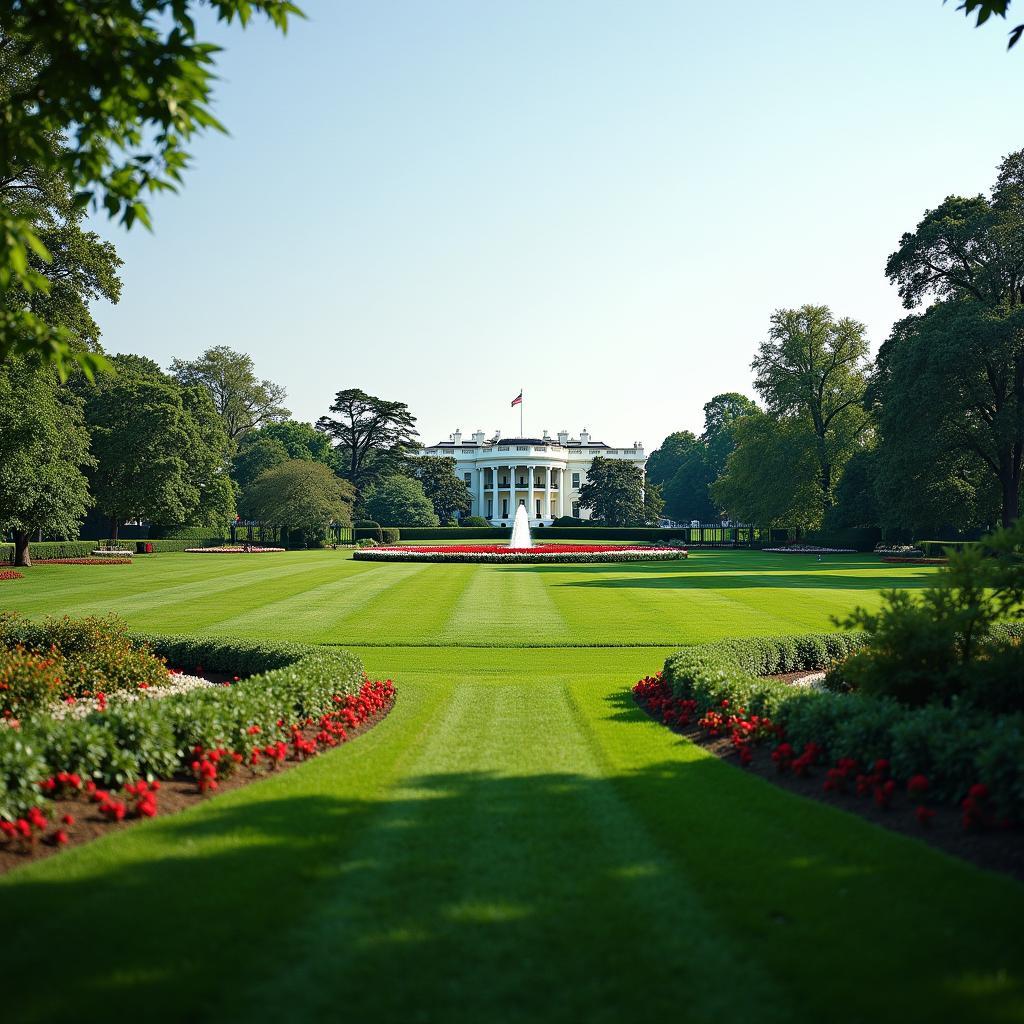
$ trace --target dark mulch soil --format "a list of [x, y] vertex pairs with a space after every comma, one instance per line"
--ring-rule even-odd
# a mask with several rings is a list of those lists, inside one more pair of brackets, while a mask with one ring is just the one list
[[740, 767], [738, 756], [728, 737], [709, 738], [695, 724], [685, 728], [672, 730], [719, 757], [734, 764], [738, 770], [749, 772], [801, 796], [808, 797], [860, 816], [878, 825], [913, 837], [985, 869], [1005, 873], [1024, 882], [1024, 828], [966, 832], [962, 827], [962, 813], [958, 807], [923, 801], [935, 814], [927, 827], [919, 823], [914, 812], [919, 803], [901, 790], [897, 791], [888, 809], [879, 808], [871, 796], [859, 797], [853, 792], [843, 793], [823, 790], [826, 766], [817, 766], [808, 777], [778, 772], [768, 745], [753, 748], [753, 762], [747, 767]]
[[794, 683], [811, 676], [820, 676], [823, 670], [804, 670], [787, 673], [776, 674], [764, 677], [788, 683]]
[[[44, 837], [27, 848], [0, 838], [0, 875], [27, 863], [54, 855], [60, 850], [87, 843], [101, 836], [133, 827], [142, 819], [134, 818], [118, 822], [110, 822], [99, 814], [98, 807], [83, 794], [73, 799], [47, 800], [42, 809], [47, 816], [49, 824]], [[218, 788], [213, 794], [200, 794], [194, 777], [183, 772], [169, 780], [162, 780], [157, 797], [158, 817], [165, 817], [244, 786], [257, 782], [295, 767], [303, 762], [290, 757], [277, 769], [254, 770], [242, 765], [231, 776], [218, 781]], [[387, 711], [354, 728], [347, 728], [348, 743], [366, 733], [386, 717]], [[59, 828], [67, 832], [69, 841], [63, 848], [46, 841]], [[317, 735], [318, 727], [304, 729], [303, 737], [309, 741]], [[64, 825], [61, 820], [65, 814], [71, 814], [75, 820], [73, 825]], [[129, 797], [126, 801], [130, 809], [133, 803]]]

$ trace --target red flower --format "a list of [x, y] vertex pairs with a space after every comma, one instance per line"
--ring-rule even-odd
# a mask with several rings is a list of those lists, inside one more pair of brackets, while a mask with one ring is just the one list
[[929, 826], [936, 813], [935, 811], [924, 806], [918, 806], [915, 811], [915, 817], [920, 824], [925, 827]]
[[71, 826], [75, 823], [74, 817], [70, 814], [64, 814], [62, 818], [62, 822], [66, 825]]
[[926, 775], [920, 774], [916, 774], [910, 778], [907, 784], [907, 789], [910, 794], [916, 796], [924, 794], [929, 789], [929, 781]]

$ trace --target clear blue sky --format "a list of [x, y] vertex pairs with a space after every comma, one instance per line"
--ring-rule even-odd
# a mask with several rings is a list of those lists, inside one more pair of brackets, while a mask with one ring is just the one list
[[651, 450], [673, 429], [701, 429], [703, 403], [720, 390], [752, 391], [749, 363], [773, 309], [813, 302], [866, 322], [874, 350], [902, 310], [882, 271], [901, 234], [947, 194], [987, 191], [1001, 156], [1024, 145], [1019, 116], [1024, 50], [1005, 53], [1006, 22], [972, 28], [949, 0], [740, 0], [731, 3], [588, 0], [299, 1], [309, 16], [283, 38], [261, 23], [247, 31], [211, 26], [210, 37], [225, 45], [215, 109], [232, 134], [201, 139], [183, 192], [153, 202], [155, 233], [97, 223], [125, 258], [123, 301], [97, 310], [107, 350], [141, 352], [165, 364], [218, 343], [251, 353], [261, 374], [284, 384], [295, 416], [315, 421], [342, 387], [408, 402], [428, 443], [456, 429], [519, 432], [511, 399], [524, 387], [526, 431], [588, 429], [615, 446], [642, 440]]

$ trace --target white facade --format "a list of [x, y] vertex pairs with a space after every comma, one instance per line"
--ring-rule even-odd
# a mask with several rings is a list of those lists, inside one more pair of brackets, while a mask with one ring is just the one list
[[456, 459], [456, 472], [465, 482], [473, 498], [471, 515], [484, 517], [495, 525], [510, 525], [519, 504], [527, 506], [532, 525], [547, 525], [560, 516], [590, 517], [590, 512], [579, 508], [579, 489], [585, 481], [593, 459], [598, 456], [632, 462], [643, 472], [647, 460], [641, 443], [628, 448], [612, 448], [602, 442], [594, 441], [585, 429], [577, 439], [563, 431], [553, 438], [545, 430], [542, 438], [501, 438], [499, 434], [486, 441], [483, 431], [474, 432], [471, 441], [465, 441], [458, 429], [445, 442], [423, 448], [423, 456], [447, 457]]

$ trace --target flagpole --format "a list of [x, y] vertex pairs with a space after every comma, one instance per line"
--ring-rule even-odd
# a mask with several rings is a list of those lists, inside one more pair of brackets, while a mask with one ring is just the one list
[[[520, 403], [520, 412], [521, 424], [520, 437], [524, 436], [523, 431], [523, 402], [521, 399]], [[523, 394], [523, 390], [521, 387], [521, 397]]]

